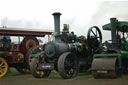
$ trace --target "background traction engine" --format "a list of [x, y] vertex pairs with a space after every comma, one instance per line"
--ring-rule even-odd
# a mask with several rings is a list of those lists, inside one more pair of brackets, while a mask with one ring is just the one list
[[101, 49], [102, 47], [102, 53], [100, 54], [95, 54], [93, 57], [92, 68], [91, 66], [93, 76], [96, 78], [116, 78], [121, 76], [121, 74], [125, 72], [125, 73], [128, 72], [128, 39], [127, 41], [128, 35], [128, 22], [120, 21], [119, 21], [115, 18], [111, 18], [111, 23], [107, 24], [103, 26], [103, 30], [107, 30], [111, 31], [111, 38], [112, 38], [111, 42], [109, 41], [105, 41], [102, 46]]
[[44, 45], [44, 52], [42, 49], [38, 48], [32, 51], [30, 55], [30, 56], [34, 57], [31, 62], [30, 67], [32, 73], [34, 77], [39, 78], [41, 78], [48, 77], [51, 71], [55, 69], [59, 73], [62, 78], [66, 78], [66, 79], [75, 77], [78, 73], [79, 72], [85, 72], [90, 68], [92, 59], [91, 57], [93, 54], [94, 53], [98, 53], [98, 48], [101, 43], [102, 39], [102, 36], [100, 31], [98, 27], [95, 26], [90, 28], [88, 32], [88, 39], [87, 39], [83, 36], [77, 37], [74, 33], [74, 32], [69, 33], [69, 25], [65, 24], [64, 23], [64, 28], [62, 33], [60, 33], [60, 13], [54, 13], [55, 27], [55, 32], [58, 34], [55, 36], [55, 40], [49, 42]]
[[38, 40], [34, 37], [24, 37], [24, 39], [18, 44], [13, 43], [11, 42], [11, 38], [7, 36], [1, 36], [0, 39], [0, 77], [2, 77], [8, 72], [8, 68], [11, 67], [15, 67], [18, 71], [22, 73], [26, 73], [30, 72], [29, 69], [29, 56], [28, 56], [31, 51], [30, 51], [33, 46], [35, 46], [39, 45], [39, 44]]

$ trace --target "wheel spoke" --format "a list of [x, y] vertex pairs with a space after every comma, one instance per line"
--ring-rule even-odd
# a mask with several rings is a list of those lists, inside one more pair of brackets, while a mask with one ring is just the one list
[[1, 62], [0, 66], [1, 66], [5, 63]]
[[66, 72], [66, 74], [68, 77], [72, 77], [73, 72], [72, 74], [71, 70], [70, 70]]
[[5, 66], [1, 66], [1, 68], [5, 68]]
[[97, 33], [97, 29], [96, 32], [96, 36], [98, 36]]
[[99, 36], [97, 37], [95, 38], [102, 38]]
[[3, 73], [5, 70], [6, 69], [1, 69], [1, 73]]
[[67, 67], [71, 67], [72, 66], [72, 62], [68, 59], [66, 59], [64, 64], [66, 68]]
[[[71, 61], [75, 61], [73, 59], [72, 60], [70, 56], [68, 59], [67, 57], [67, 62], [68, 60], [67, 64], [67, 68], [65, 66], [65, 70], [66, 68], [67, 70], [67, 74], [71, 77], [73, 74], [75, 63]], [[65, 62], [65, 64], [66, 64], [66, 63]]]
[[96, 38], [96, 35], [93, 31], [92, 29], [91, 31]]
[[68, 75], [71, 76], [74, 74], [74, 70], [72, 69], [71, 68], [68, 72]]
[[87, 35], [88, 39], [88, 46], [90, 50], [91, 51], [95, 50], [99, 47], [102, 42], [102, 35], [100, 29], [96, 26], [94, 26], [90, 28]]

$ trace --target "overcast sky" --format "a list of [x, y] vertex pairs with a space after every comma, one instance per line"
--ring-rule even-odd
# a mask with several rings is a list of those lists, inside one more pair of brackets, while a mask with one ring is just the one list
[[[114, 1], [90, 0], [0, 0], [0, 26], [6, 25], [8, 27], [22, 28], [47, 29], [54, 30], [54, 26], [53, 17], [51, 14], [55, 12], [59, 12], [62, 13], [61, 18], [61, 31], [63, 28], [63, 24], [69, 24], [70, 26], [70, 31], [74, 31], [76, 35], [87, 35], [88, 28], [94, 25], [96, 25], [100, 27], [100, 29], [102, 29], [101, 26], [105, 24], [110, 22], [109, 19], [109, 18], [113, 17], [117, 17], [119, 20], [123, 20], [123, 21], [127, 20], [128, 22], [128, 11], [127, 13], [128, 5], [128, 1]], [[103, 36], [104, 40], [109, 39], [108, 32], [103, 32]]]

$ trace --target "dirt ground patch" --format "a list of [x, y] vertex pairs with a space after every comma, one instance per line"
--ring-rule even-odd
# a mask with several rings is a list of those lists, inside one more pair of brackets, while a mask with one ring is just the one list
[[30, 74], [22, 74], [16, 71], [12, 71], [8, 73], [9, 74], [4, 77], [0, 79], [0, 85], [128, 85], [128, 75], [125, 75], [121, 77], [123, 78], [115, 79], [94, 79], [91, 74], [83, 73], [85, 74], [79, 74], [76, 78], [70, 79], [66, 80], [68, 79], [62, 79], [57, 73], [53, 72], [52, 73], [48, 78], [41, 79], [37, 79], [35, 78]]

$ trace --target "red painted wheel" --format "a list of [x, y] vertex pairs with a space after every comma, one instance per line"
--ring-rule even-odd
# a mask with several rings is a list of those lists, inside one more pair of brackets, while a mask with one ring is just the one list
[[35, 46], [39, 45], [39, 41], [34, 37], [27, 37], [23, 39], [22, 44], [22, 48], [21, 48], [24, 53], [27, 53], [30, 48]]

